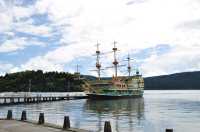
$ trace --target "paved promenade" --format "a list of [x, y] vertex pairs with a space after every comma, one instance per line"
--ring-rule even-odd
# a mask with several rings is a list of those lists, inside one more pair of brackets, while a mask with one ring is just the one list
[[63, 130], [60, 128], [56, 128], [56, 126], [52, 126], [47, 124], [48, 125], [39, 125], [32, 123], [25, 122], [14, 120], [0, 120], [0, 132], [89, 132], [89, 131], [77, 129]]

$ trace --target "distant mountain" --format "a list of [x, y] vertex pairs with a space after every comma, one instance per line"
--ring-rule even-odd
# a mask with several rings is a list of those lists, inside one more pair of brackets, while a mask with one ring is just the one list
[[168, 75], [158, 76], [152, 77], [148, 77], [144, 79], [145, 83], [145, 89], [148, 90], [187, 90], [196, 89], [200, 89], [200, 71], [196, 71], [194, 72], [189, 72], [179, 73]]
[[88, 80], [95, 80], [98, 79], [94, 76], [90, 75], [81, 75], [80, 77], [85, 79]]

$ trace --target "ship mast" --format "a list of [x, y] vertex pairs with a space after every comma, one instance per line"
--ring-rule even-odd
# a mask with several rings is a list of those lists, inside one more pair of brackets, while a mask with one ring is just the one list
[[75, 74], [80, 74], [79, 70], [80, 66], [78, 63], [76, 66]]
[[73, 73], [79, 78], [76, 79], [80, 80], [80, 74], [79, 69], [80, 65], [77, 64], [76, 67], [76, 72]]
[[116, 53], [117, 49], [116, 46], [116, 42], [114, 40], [114, 48], [112, 49], [114, 54], [114, 59], [113, 63], [115, 71], [115, 77], [117, 77], [117, 72], [118, 62], [116, 57]]
[[128, 68], [128, 75], [130, 78], [131, 72], [131, 67], [130, 62], [131, 58], [130, 60], [130, 55], [128, 53], [127, 62], [128, 60], [128, 65], [127, 70]]
[[96, 58], [97, 56], [96, 61], [96, 65], [98, 76], [98, 80], [100, 80], [100, 72], [101, 68], [100, 59], [100, 54], [99, 45], [101, 44], [97, 43]]

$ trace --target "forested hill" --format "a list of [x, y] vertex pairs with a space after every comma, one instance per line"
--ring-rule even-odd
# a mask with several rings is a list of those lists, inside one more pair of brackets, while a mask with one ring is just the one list
[[47, 72], [45, 73], [41, 70], [37, 70], [39, 71], [27, 71], [14, 73], [6, 74], [5, 76], [1, 76], [0, 79], [0, 92], [11, 92], [28, 91], [29, 87], [29, 82], [31, 79], [31, 91], [36, 92], [57, 92], [76, 91], [82, 91], [81, 83], [82, 85], [84, 81], [77, 79], [77, 75], [72, 74], [64, 72]]
[[149, 77], [145, 78], [145, 89], [148, 90], [185, 90], [196, 89], [200, 89], [200, 71], [195, 71], [197, 72], [189, 72], [179, 73], [168, 75], [161, 76]]

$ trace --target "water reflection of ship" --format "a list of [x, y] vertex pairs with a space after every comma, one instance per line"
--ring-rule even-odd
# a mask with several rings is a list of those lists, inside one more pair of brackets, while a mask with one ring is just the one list
[[128, 123], [127, 126], [128, 131], [133, 131], [134, 129], [134, 123], [136, 123], [140, 125], [140, 121], [144, 118], [144, 100], [143, 98], [139, 98], [133, 99], [129, 98], [131, 99], [127, 99], [109, 100], [87, 100], [86, 104], [85, 105], [86, 108], [85, 109], [90, 112], [95, 113], [97, 114], [98, 122], [98, 130], [96, 131], [101, 132], [103, 129], [104, 121], [103, 117], [105, 117], [105, 115], [112, 115], [112, 117], [114, 117], [115, 122], [113, 128], [116, 132], [120, 132], [119, 128], [120, 126], [120, 122], [119, 124], [120, 118], [120, 116], [126, 116], [127, 121], [126, 122]]

